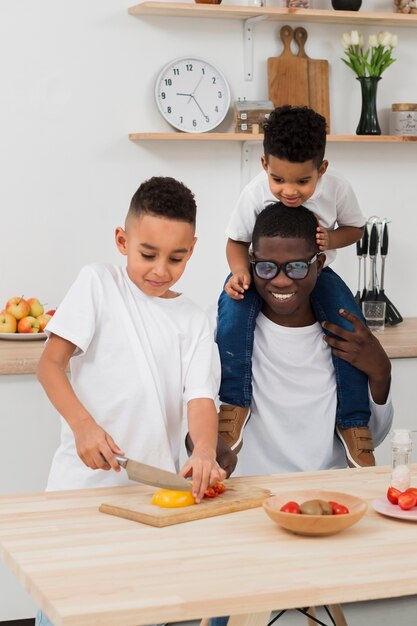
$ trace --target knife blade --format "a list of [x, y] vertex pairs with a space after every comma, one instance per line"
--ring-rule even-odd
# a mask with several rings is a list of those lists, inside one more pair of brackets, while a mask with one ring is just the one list
[[125, 457], [117, 456], [115, 457], [120, 466], [125, 469], [130, 480], [166, 489], [186, 491], [192, 491], [192, 483], [178, 474], [132, 460]]

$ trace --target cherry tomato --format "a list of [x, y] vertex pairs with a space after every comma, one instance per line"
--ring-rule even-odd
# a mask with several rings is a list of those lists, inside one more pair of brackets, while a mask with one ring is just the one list
[[286, 503], [280, 508], [281, 513], [282, 512], [294, 514], [300, 514], [301, 512], [300, 508], [297, 502], [293, 501], [290, 501]]
[[349, 514], [349, 510], [346, 506], [341, 504], [334, 501], [329, 501], [330, 506], [332, 507], [333, 515]]
[[223, 483], [219, 482], [216, 482], [213, 486], [212, 484], [213, 489], [217, 492], [216, 493], [220, 495], [226, 491], [226, 487]]
[[415, 495], [417, 498], [417, 488], [412, 487], [405, 489], [405, 493], [411, 493]]
[[173, 508], [189, 506], [195, 504], [195, 500], [191, 493], [192, 492], [184, 491], [163, 489], [155, 493], [152, 498], [152, 504], [165, 508]]
[[389, 487], [387, 493], [387, 499], [393, 504], [398, 504], [398, 497], [400, 496], [401, 492], [397, 489], [393, 487]]
[[407, 510], [411, 509], [417, 505], [417, 496], [412, 493], [402, 492], [398, 497], [398, 504], [402, 510]]
[[218, 496], [218, 494], [212, 486], [209, 486], [206, 490], [204, 494], [204, 497], [210, 498], [214, 498]]

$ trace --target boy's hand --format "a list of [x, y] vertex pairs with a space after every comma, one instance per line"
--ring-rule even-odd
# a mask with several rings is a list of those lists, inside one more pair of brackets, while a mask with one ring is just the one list
[[251, 283], [252, 279], [250, 273], [247, 271], [241, 271], [233, 274], [223, 288], [226, 292], [232, 299], [239, 300], [244, 298], [244, 293], [249, 287]]
[[198, 503], [201, 501], [208, 486], [222, 480], [226, 477], [226, 473], [219, 465], [216, 460], [216, 454], [214, 450], [194, 448], [192, 455], [182, 468], [180, 472], [184, 477], [192, 476], [193, 489], [192, 493]]
[[112, 437], [91, 418], [80, 421], [73, 429], [77, 452], [79, 456], [86, 466], [92, 469], [99, 469], [120, 471], [120, 466], [115, 458], [114, 454], [124, 456], [124, 452], [117, 446]]
[[329, 249], [330, 247], [330, 232], [322, 226], [318, 226], [317, 229], [316, 238], [316, 242], [318, 247], [320, 251], [324, 251]]

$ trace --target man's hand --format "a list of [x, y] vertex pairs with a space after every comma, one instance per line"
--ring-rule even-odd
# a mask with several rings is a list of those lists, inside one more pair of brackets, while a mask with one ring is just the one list
[[73, 429], [77, 452], [84, 464], [92, 469], [99, 469], [120, 471], [120, 467], [114, 455], [124, 455], [124, 452], [119, 448], [110, 435], [95, 422], [93, 418], [88, 419], [84, 419], [78, 423]]
[[353, 326], [353, 331], [346, 330], [337, 325], [326, 321], [322, 325], [324, 329], [337, 337], [325, 335], [324, 339], [331, 348], [334, 355], [341, 358], [368, 375], [372, 397], [377, 404], [385, 404], [389, 393], [391, 377], [391, 365], [387, 355], [376, 337], [359, 318], [350, 312], [340, 309], [339, 314], [350, 322]]
[[224, 289], [231, 298], [236, 300], [240, 300], [244, 298], [244, 293], [249, 287], [251, 283], [252, 279], [250, 273], [247, 271], [241, 271], [233, 274], [225, 285]]
[[[219, 434], [218, 439], [216, 453], [217, 461], [221, 468], [225, 470], [227, 478], [232, 474], [236, 466], [238, 459], [237, 454], [233, 451], [231, 449], [222, 437]], [[191, 455], [194, 445], [188, 432], [185, 441], [187, 452]]]

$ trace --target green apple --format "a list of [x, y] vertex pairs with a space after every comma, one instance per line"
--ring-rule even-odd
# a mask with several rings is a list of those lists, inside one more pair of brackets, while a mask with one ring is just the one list
[[5, 310], [8, 313], [14, 316], [17, 321], [29, 315], [30, 310], [30, 306], [28, 302], [22, 297], [13, 297], [6, 303]]
[[37, 298], [32, 297], [27, 300], [27, 301], [30, 306], [30, 310], [29, 315], [36, 318], [43, 314], [44, 312], [44, 308], [43, 306]]
[[38, 320], [32, 316], [26, 316], [19, 320], [17, 327], [17, 333], [38, 333], [40, 329], [40, 324]]
[[0, 315], [0, 333], [15, 333], [17, 326], [17, 322], [16, 318], [12, 315], [3, 311]]

